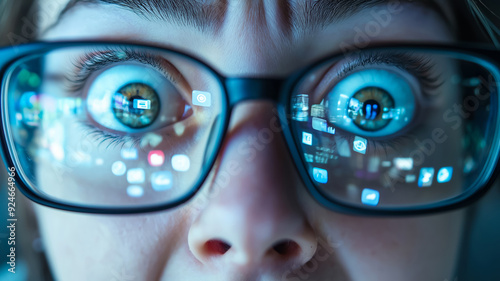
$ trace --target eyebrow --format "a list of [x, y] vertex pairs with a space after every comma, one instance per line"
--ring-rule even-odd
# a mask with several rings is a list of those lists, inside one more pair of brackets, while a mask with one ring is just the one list
[[[142, 17], [152, 20], [161, 20], [173, 22], [181, 25], [192, 26], [204, 31], [217, 26], [223, 23], [228, 0], [71, 0], [66, 6], [60, 14], [56, 23], [70, 10], [79, 4], [89, 4], [112, 5], [127, 9]], [[363, 10], [384, 4], [398, 4], [411, 3], [427, 7], [436, 12], [446, 21], [446, 16], [438, 5], [432, 0], [423, 0], [419, 1], [407, 0], [306, 0], [295, 7], [290, 7], [290, 3], [285, 0], [280, 0], [278, 5], [286, 5], [284, 11], [289, 11], [291, 15], [282, 15], [285, 19], [280, 20], [291, 24], [294, 29], [299, 30], [305, 30], [323, 27], [351, 16]]]
[[208, 4], [203, 4], [208, 0], [71, 0], [62, 11], [57, 19], [56, 24], [69, 11], [80, 4], [89, 4], [112, 5], [127, 9], [144, 18], [152, 20], [160, 20], [169, 21], [188, 26], [194, 26], [203, 30], [217, 24], [224, 16], [226, 9], [225, 1], [208, 1], [214, 3]]
[[312, 0], [310, 1], [304, 1], [304, 5], [301, 7], [302, 11], [297, 13], [298, 21], [297, 25], [305, 29], [312, 27], [323, 27], [351, 16], [362, 11], [386, 4], [386, 9], [384, 12], [390, 13], [389, 9], [389, 5], [393, 5], [392, 9], [401, 9], [402, 5], [411, 3], [412, 4], [428, 8], [438, 13], [443, 19], [447, 19], [444, 13], [434, 0], [421, 0], [417, 1], [411, 0]]

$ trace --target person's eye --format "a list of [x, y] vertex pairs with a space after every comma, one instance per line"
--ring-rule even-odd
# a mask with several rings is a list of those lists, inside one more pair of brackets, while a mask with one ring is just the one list
[[189, 103], [190, 91], [186, 82], [175, 67], [170, 63], [161, 57], [130, 51], [105, 51], [88, 54], [79, 59], [75, 64], [77, 68], [74, 77], [70, 78], [72, 91], [79, 94], [85, 101], [88, 119], [83, 122], [86, 127], [93, 129], [92, 134], [97, 135], [119, 137], [125, 135], [141, 134], [153, 131], [169, 126], [186, 119], [192, 114], [192, 108]]
[[313, 126], [318, 122], [317, 118], [325, 118], [327, 123], [336, 128], [354, 135], [372, 138], [388, 138], [399, 134], [410, 127], [418, 117], [420, 103], [441, 84], [439, 74], [433, 70], [434, 64], [427, 59], [415, 58], [405, 54], [394, 54], [390, 57], [379, 55], [368, 55], [362, 57], [339, 62], [326, 71], [328, 73], [319, 76], [326, 81], [320, 81], [314, 95], [311, 107], [311, 115], [313, 119]]
[[190, 107], [179, 91], [172, 82], [168, 80], [165, 76], [149, 66], [129, 64], [113, 66], [99, 73], [90, 83], [86, 97], [88, 110], [94, 122], [103, 127], [115, 132], [133, 133], [148, 130], [154, 130], [181, 120], [188, 114]]
[[404, 128], [412, 119], [414, 115], [416, 104], [417, 89], [411, 86], [407, 78], [393, 71], [384, 69], [374, 69], [361, 70], [350, 74], [334, 86], [324, 101], [328, 104], [329, 118], [330, 122], [334, 123], [336, 127], [355, 134], [370, 137], [382, 137], [394, 134]]

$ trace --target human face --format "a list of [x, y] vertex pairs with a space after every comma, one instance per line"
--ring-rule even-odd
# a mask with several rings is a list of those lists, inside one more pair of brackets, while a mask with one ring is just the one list
[[[309, 196], [296, 171], [281, 135], [277, 132], [269, 143], [259, 142], [258, 132], [275, 121], [272, 103], [265, 101], [239, 103], [233, 111], [229, 130], [216, 164], [197, 197], [180, 208], [152, 214], [125, 216], [88, 215], [71, 213], [36, 206], [36, 211], [50, 264], [57, 280], [443, 280], [452, 278], [463, 221], [461, 211], [431, 216], [392, 219], [347, 216], [326, 210]], [[166, 14], [162, 17], [154, 17], [137, 9], [131, 10], [118, 5], [100, 4], [79, 4], [73, 7], [53, 26], [42, 33], [45, 40], [91, 39], [121, 41], [125, 40], [176, 48], [197, 55], [226, 76], [273, 76], [286, 75], [324, 55], [341, 50], [343, 46], [360, 46], [367, 40], [372, 43], [421, 41], [453, 42], [449, 21], [445, 19], [448, 9], [446, 3], [435, 2], [441, 13], [428, 4], [393, 1], [338, 1], [338, 5], [327, 1], [234, 1], [191, 1], [193, 6], [204, 5], [214, 13], [195, 13], [205, 15], [204, 19], [192, 20], [192, 15], [183, 18], [182, 7]], [[66, 3], [45, 1], [40, 8], [53, 10]], [[225, 181], [223, 192], [212, 194], [215, 183]], [[379, 32], [367, 33], [372, 22], [378, 23]], [[385, 11], [389, 18], [380, 19], [380, 11]], [[210, 200], [197, 200], [201, 195]], [[50, 180], [50, 170], [45, 177]]]

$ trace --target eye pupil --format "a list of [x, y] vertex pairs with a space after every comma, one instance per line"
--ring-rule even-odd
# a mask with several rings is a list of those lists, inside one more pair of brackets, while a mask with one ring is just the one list
[[383, 113], [391, 111], [394, 107], [394, 100], [390, 94], [382, 88], [374, 87], [367, 87], [360, 90], [353, 95], [349, 103], [348, 110], [349, 117], [355, 122], [353, 123], [363, 130], [368, 131], [376, 131], [381, 129], [388, 125], [391, 120], [383, 118]]
[[381, 108], [378, 102], [374, 100], [368, 100], [364, 103], [363, 108], [363, 114], [367, 120], [375, 120], [379, 115], [380, 117], [381, 109]]

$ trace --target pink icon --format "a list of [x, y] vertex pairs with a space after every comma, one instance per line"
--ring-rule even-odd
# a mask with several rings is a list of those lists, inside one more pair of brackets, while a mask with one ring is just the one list
[[152, 150], [154, 151], [150, 151], [148, 155], [148, 161], [151, 166], [160, 166], [164, 163], [165, 157], [163, 152], [159, 150]]

